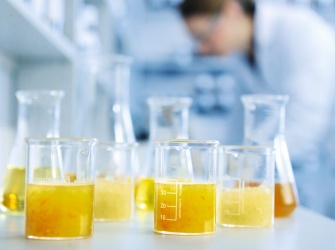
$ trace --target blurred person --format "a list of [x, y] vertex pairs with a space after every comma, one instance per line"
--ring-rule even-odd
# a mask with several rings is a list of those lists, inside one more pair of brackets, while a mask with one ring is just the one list
[[[324, 20], [310, 9], [306, 8], [259, 2], [255, 3], [250, 0], [185, 0], [179, 5], [179, 9], [190, 32], [197, 41], [199, 54], [236, 57], [239, 62], [238, 73], [244, 77], [243, 81], [249, 93], [287, 94], [291, 97], [287, 107], [286, 120], [286, 137], [292, 163], [296, 172], [301, 172], [310, 177], [321, 170], [319, 166], [321, 153], [324, 149], [324, 145], [331, 129], [335, 96], [335, 42], [333, 30]], [[319, 178], [314, 186], [303, 187], [302, 203], [319, 211], [326, 210], [321, 206], [317, 207], [315, 200], [319, 194], [311, 189], [319, 186]]]

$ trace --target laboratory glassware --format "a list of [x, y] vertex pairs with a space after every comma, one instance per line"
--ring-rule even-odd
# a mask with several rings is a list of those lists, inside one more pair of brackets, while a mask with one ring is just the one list
[[216, 191], [217, 159], [217, 147], [219, 143], [216, 141], [174, 140], [169, 140], [165, 141], [155, 141], [155, 186], [154, 195], [155, 199], [154, 208], [154, 231], [158, 233], [169, 234], [189, 235], [208, 234], [215, 232]]
[[93, 137], [103, 141], [113, 141], [121, 143], [134, 143], [135, 139], [130, 112], [129, 103], [129, 83], [131, 59], [125, 56], [117, 55], [84, 55], [78, 65], [78, 71], [76, 88], [75, 113], [74, 129], [73, 134], [79, 137]]
[[5, 176], [2, 186], [1, 198], [2, 202], [0, 207], [3, 212], [14, 214], [22, 214], [24, 210], [25, 178], [27, 155], [27, 146], [25, 142], [25, 138], [30, 136], [39, 137], [59, 137], [59, 126], [61, 102], [64, 95], [64, 91], [52, 90], [21, 90], [16, 92], [16, 96], [19, 102], [17, 128], [16, 137], [10, 155]]
[[229, 227], [269, 227], [273, 225], [274, 213], [274, 150], [270, 147], [244, 146], [220, 146], [218, 150], [218, 165], [217, 198], [217, 224]]
[[95, 197], [95, 220], [105, 221], [109, 220], [114, 221], [130, 220], [132, 218], [134, 199], [134, 169], [136, 162], [136, 150], [138, 145], [136, 143], [130, 144], [126, 143], [104, 142], [98, 142], [96, 145], [96, 152]]
[[244, 107], [244, 142], [246, 145], [263, 146], [269, 146], [274, 147], [275, 151], [275, 217], [286, 217], [290, 215], [298, 205], [298, 195], [294, 176], [285, 137], [285, 118], [286, 106], [290, 97], [283, 95], [259, 95], [245, 95], [241, 97]]
[[155, 156], [154, 145], [154, 141], [160, 139], [189, 139], [189, 109], [192, 102], [192, 99], [188, 97], [150, 97], [147, 101], [149, 108], [149, 112], [150, 126], [148, 148], [145, 166], [141, 166], [141, 170], [136, 182], [136, 200], [137, 208], [145, 210], [153, 210], [154, 194], [154, 162]]
[[94, 149], [95, 139], [73, 138], [28, 138], [28, 159], [26, 181], [26, 198], [25, 221], [25, 237], [32, 239], [57, 240], [64, 239], [78, 239], [92, 236], [94, 215], [93, 211], [94, 203], [94, 168], [95, 164]]

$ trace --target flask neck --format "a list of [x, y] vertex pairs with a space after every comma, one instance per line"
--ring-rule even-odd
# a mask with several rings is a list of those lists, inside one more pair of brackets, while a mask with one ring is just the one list
[[189, 139], [189, 108], [193, 99], [185, 97], [183, 98], [173, 98], [167, 97], [165, 98], [149, 98], [148, 101], [150, 113], [150, 132], [148, 153], [146, 161], [146, 169], [144, 174], [148, 176], [154, 176], [155, 156], [154, 158], [155, 153], [154, 140], [179, 139]]
[[17, 96], [19, 103], [18, 111], [17, 132], [17, 141], [24, 141], [24, 137], [59, 137], [59, 126], [61, 101], [63, 96], [63, 91], [58, 91], [46, 92], [37, 92], [32, 94], [32, 92], [26, 93], [21, 93]]
[[151, 104], [150, 109], [150, 139], [151, 141], [159, 139], [189, 139], [189, 106], [182, 107], [174, 106], [162, 106]]
[[114, 75], [114, 84], [113, 88], [114, 96], [115, 100], [114, 105], [121, 104], [120, 108], [130, 107], [129, 106], [129, 86], [130, 70], [128, 66], [124, 65], [120, 65], [116, 67], [115, 66]]
[[81, 119], [84, 119], [85, 125], [78, 123], [77, 133], [86, 136], [95, 137], [101, 140], [132, 143], [135, 142], [135, 138], [131, 118], [129, 104], [129, 90], [130, 66], [127, 61], [110, 58], [103, 58], [97, 57], [92, 61], [88, 61], [88, 64], [83, 65], [85, 74], [84, 75], [88, 77], [88, 84], [92, 89], [87, 92], [88, 99], [83, 100], [83, 102], [89, 109], [88, 114], [81, 115]]
[[255, 101], [244, 102], [245, 109], [244, 118], [244, 136], [246, 143], [251, 144], [258, 144], [269, 145], [273, 146], [276, 139], [285, 140], [285, 122], [286, 102], [280, 102], [277, 100], [274, 102], [263, 102], [259, 103]]
[[27, 147], [25, 141], [25, 137], [59, 137], [59, 131], [60, 107], [64, 92], [62, 91], [18, 91], [16, 95], [19, 102], [16, 139], [12, 148], [9, 160], [8, 165], [23, 167], [26, 165], [27, 157]]

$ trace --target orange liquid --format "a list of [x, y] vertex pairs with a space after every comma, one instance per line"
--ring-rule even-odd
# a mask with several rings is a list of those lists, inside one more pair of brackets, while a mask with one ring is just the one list
[[155, 190], [154, 231], [156, 232], [170, 234], [183, 234], [187, 235], [213, 233], [215, 230], [216, 185], [214, 183], [204, 184], [205, 183], [169, 182], [159, 183], [155, 182]]
[[276, 183], [275, 186], [275, 210], [274, 208], [275, 213], [275, 217], [286, 217], [292, 214], [295, 209], [298, 205], [297, 197], [296, 196], [294, 192], [292, 183]]
[[92, 184], [28, 184], [26, 192], [26, 213], [25, 234], [27, 238], [53, 239], [82, 238], [88, 237], [92, 235], [93, 225], [93, 201], [94, 189]]

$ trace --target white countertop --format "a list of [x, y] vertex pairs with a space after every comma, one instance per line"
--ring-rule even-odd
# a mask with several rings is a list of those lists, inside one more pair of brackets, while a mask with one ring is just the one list
[[168, 249], [174, 250], [179, 249], [193, 250], [200, 249], [218, 249], [222, 250], [239, 249], [244, 250], [249, 249], [254, 250], [259, 249], [270, 250], [274, 249], [287, 250], [307, 250], [311, 249], [324, 250], [335, 250], [335, 221], [322, 216], [303, 208], [299, 208], [289, 219], [276, 219], [274, 227], [269, 229], [253, 229], [229, 228], [217, 227], [215, 234], [200, 236], [178, 236], [155, 234], [153, 231], [153, 214], [137, 214], [133, 220], [129, 222], [96, 222], [94, 234], [92, 238], [82, 240], [52, 241], [30, 240], [24, 238], [24, 218], [21, 216], [7, 216], [0, 214], [0, 250], [14, 249], [16, 250], [31, 249], [37, 250], [42, 249], [52, 250], [53, 249], [89, 250], [94, 249], [99, 250], [108, 249], [112, 250], [125, 249], [161, 250]]

